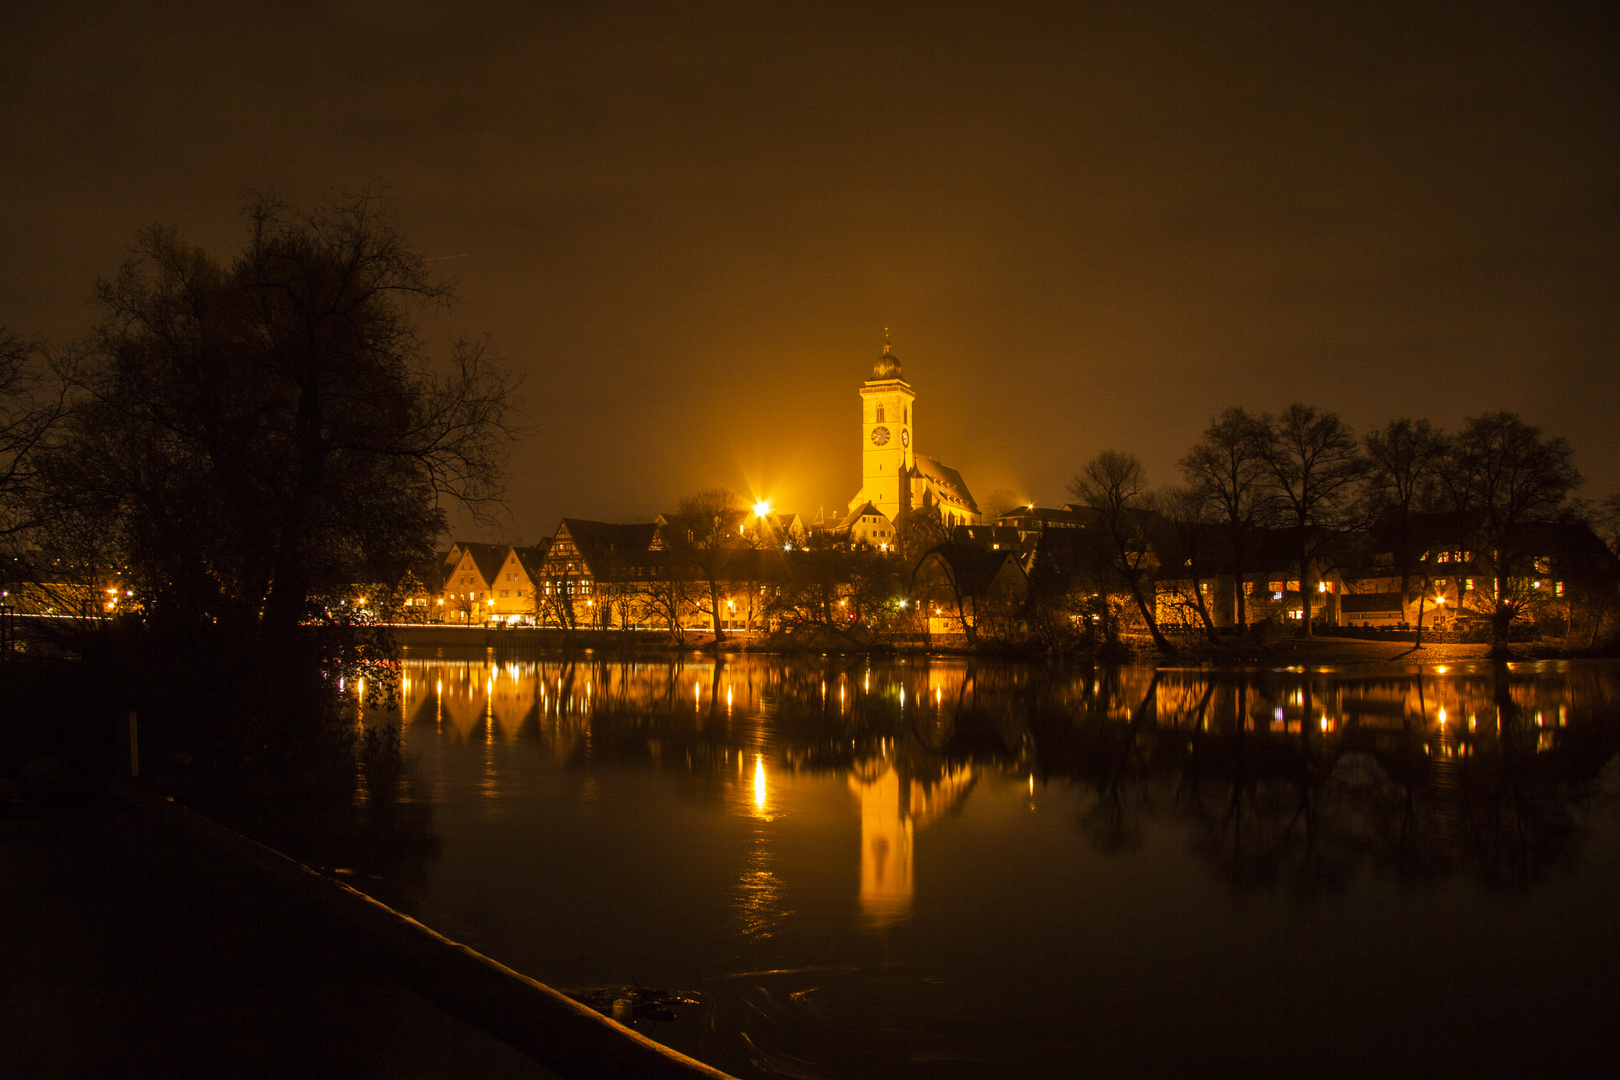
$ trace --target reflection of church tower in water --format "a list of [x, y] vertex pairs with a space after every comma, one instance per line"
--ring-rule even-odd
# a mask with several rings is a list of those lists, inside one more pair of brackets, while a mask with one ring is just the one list
[[849, 787], [859, 801], [861, 820], [861, 872], [859, 902], [864, 920], [874, 929], [885, 929], [910, 915], [913, 893], [913, 839], [916, 831], [962, 800], [974, 779], [971, 766], [947, 767], [943, 774], [927, 782], [914, 778], [884, 757], [858, 765], [849, 777]]

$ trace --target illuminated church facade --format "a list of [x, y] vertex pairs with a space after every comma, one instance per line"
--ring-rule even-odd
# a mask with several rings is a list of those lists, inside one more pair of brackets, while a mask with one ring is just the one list
[[842, 524], [855, 540], [866, 540], [876, 546], [886, 546], [905, 514], [937, 511], [945, 528], [980, 523], [980, 511], [960, 473], [937, 460], [916, 452], [916, 392], [903, 376], [901, 365], [887, 340], [870, 377], [860, 388], [862, 488], [848, 503], [849, 513]]

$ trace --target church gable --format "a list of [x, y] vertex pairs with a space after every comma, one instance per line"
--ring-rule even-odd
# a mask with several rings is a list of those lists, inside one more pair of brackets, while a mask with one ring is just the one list
[[947, 508], [977, 517], [980, 512], [978, 507], [959, 472], [944, 465], [937, 460], [919, 455], [916, 459], [916, 474], [936, 502]]

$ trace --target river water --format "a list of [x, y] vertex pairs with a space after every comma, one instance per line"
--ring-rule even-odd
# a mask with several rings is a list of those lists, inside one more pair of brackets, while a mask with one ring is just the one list
[[1596, 662], [1328, 669], [1058, 668], [949, 659], [700, 658], [507, 660], [408, 658], [401, 687], [406, 771], [395, 792], [428, 840], [411, 870], [370, 885], [439, 930], [555, 987], [638, 984], [684, 995], [674, 1021], [637, 1020], [641, 1031], [741, 1077], [971, 1077], [1105, 1075], [1532, 1075], [1608, 1072], [1620, 977], [1620, 667]]

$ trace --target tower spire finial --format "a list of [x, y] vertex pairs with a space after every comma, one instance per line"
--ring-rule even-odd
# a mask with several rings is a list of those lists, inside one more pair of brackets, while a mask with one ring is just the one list
[[888, 328], [885, 328], [885, 341], [882, 352], [874, 365], [872, 379], [878, 381], [902, 379], [899, 359], [892, 351], [889, 339]]

